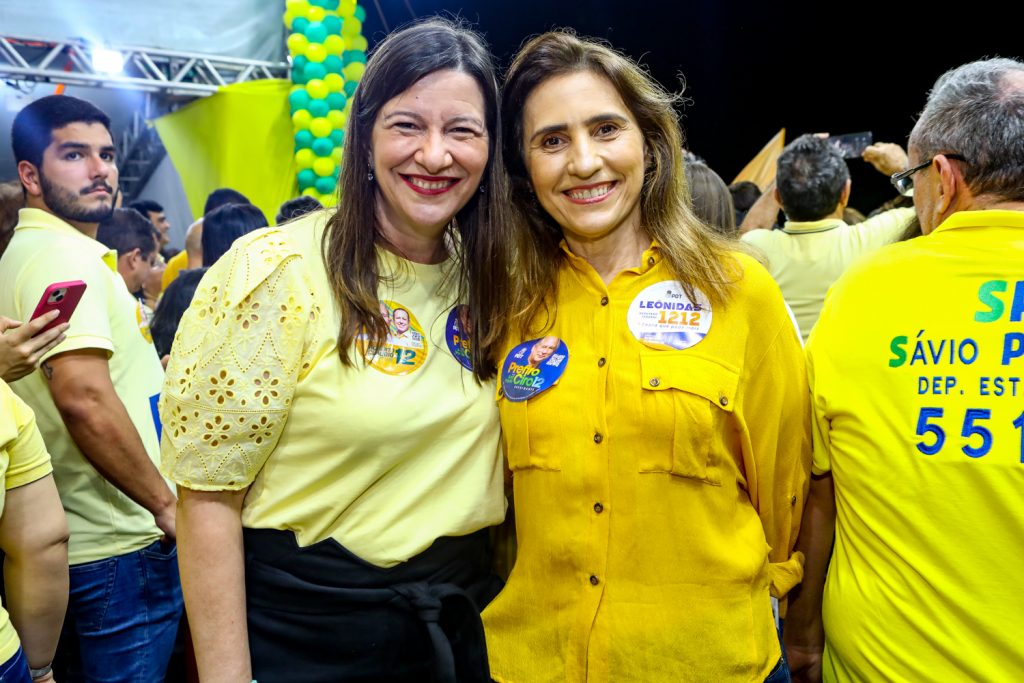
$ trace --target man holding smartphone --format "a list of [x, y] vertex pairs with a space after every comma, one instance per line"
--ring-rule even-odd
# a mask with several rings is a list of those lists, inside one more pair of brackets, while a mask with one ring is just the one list
[[15, 119], [11, 138], [26, 202], [8, 249], [0, 260], [0, 314], [25, 321], [50, 283], [80, 279], [88, 285], [61, 343], [41, 356], [41, 369], [16, 382], [12, 387], [33, 409], [53, 460], [55, 477], [70, 527], [70, 599], [64, 638], [75, 638], [79, 657], [69, 663], [71, 680], [162, 681], [183, 608], [174, 547], [176, 498], [156, 467], [159, 450], [154, 405], [162, 383], [162, 370], [138, 307], [117, 270], [117, 254], [95, 240], [98, 223], [111, 214], [118, 185], [118, 172], [108, 116], [91, 104], [70, 96], [48, 96], [29, 104]]

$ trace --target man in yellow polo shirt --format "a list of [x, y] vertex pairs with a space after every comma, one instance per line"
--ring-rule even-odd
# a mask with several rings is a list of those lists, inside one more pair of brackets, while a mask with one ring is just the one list
[[156, 468], [159, 428], [153, 417], [162, 379], [162, 370], [139, 307], [117, 271], [117, 255], [95, 240], [98, 222], [111, 214], [119, 174], [107, 116], [91, 104], [68, 96], [49, 96], [31, 103], [17, 115], [12, 131], [14, 152], [27, 200], [9, 247], [0, 259], [0, 314], [27, 322], [42, 294], [51, 283], [81, 280], [88, 286], [70, 322], [65, 340], [42, 356], [41, 369], [14, 383], [12, 388], [36, 412], [39, 428], [52, 456], [55, 478], [69, 524], [70, 597], [64, 638], [77, 640], [78, 659], [70, 664], [71, 680], [154, 681], [163, 678], [183, 608], [174, 547], [176, 498]]
[[[777, 189], [765, 192], [748, 214], [741, 227], [743, 241], [754, 246], [766, 257], [768, 270], [781, 289], [786, 303], [790, 306], [805, 342], [817, 320], [828, 288], [858, 258], [898, 239], [914, 216], [912, 209], [897, 209], [882, 213], [859, 224], [849, 225], [842, 218], [850, 196], [851, 182], [846, 162], [836, 148], [817, 135], [803, 135], [786, 146], [777, 162]], [[788, 220], [780, 231], [770, 229], [780, 205]]]
[[902, 193], [911, 191], [924, 236], [885, 248], [861, 262], [834, 285], [806, 351], [816, 426], [813, 481], [798, 547], [806, 553], [804, 585], [790, 605], [785, 634], [793, 672], [820, 673], [829, 681], [1016, 681], [1024, 675], [1024, 649], [1018, 644], [1024, 625], [1024, 595], [1017, 578], [1024, 559], [1024, 251], [1024, 63], [1002, 58], [963, 65], [939, 78], [910, 137], [908, 169], [892, 177]]

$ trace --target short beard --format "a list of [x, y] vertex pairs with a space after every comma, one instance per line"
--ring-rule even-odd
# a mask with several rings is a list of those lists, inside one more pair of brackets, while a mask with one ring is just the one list
[[93, 223], [98, 223], [112, 216], [114, 201], [112, 196], [110, 207], [100, 206], [89, 210], [81, 204], [78, 195], [61, 187], [51, 184], [40, 169], [39, 176], [43, 201], [52, 213], [66, 222]]

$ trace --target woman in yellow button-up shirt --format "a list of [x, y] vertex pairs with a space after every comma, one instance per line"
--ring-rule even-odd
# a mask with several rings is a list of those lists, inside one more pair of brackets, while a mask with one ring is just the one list
[[[555, 681], [788, 681], [773, 620], [772, 598], [781, 598], [801, 577], [803, 559], [793, 553], [810, 463], [808, 398], [800, 344], [778, 289], [761, 266], [700, 224], [690, 211], [673, 100], [631, 61], [606, 48], [563, 33], [549, 33], [530, 41], [514, 60], [504, 90], [505, 157], [515, 185], [514, 205], [520, 210], [519, 265], [521, 296], [511, 304], [513, 325], [499, 369], [499, 406], [514, 488], [519, 555], [506, 588], [484, 613], [492, 675], [500, 683]], [[536, 369], [525, 361], [533, 345], [553, 337], [561, 343]]]

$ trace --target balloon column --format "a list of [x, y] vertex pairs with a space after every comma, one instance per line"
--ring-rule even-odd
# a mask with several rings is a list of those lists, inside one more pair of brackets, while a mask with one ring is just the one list
[[300, 193], [314, 197], [327, 207], [336, 203], [336, 187], [344, 145], [345, 127], [351, 108], [352, 96], [365, 68], [367, 41], [362, 34], [362, 23], [366, 16], [365, 9], [354, 0], [285, 0], [284, 23], [290, 32], [287, 41], [292, 66], [291, 75], [293, 86], [289, 95], [290, 110], [294, 126], [295, 158], [298, 168], [297, 179]]

